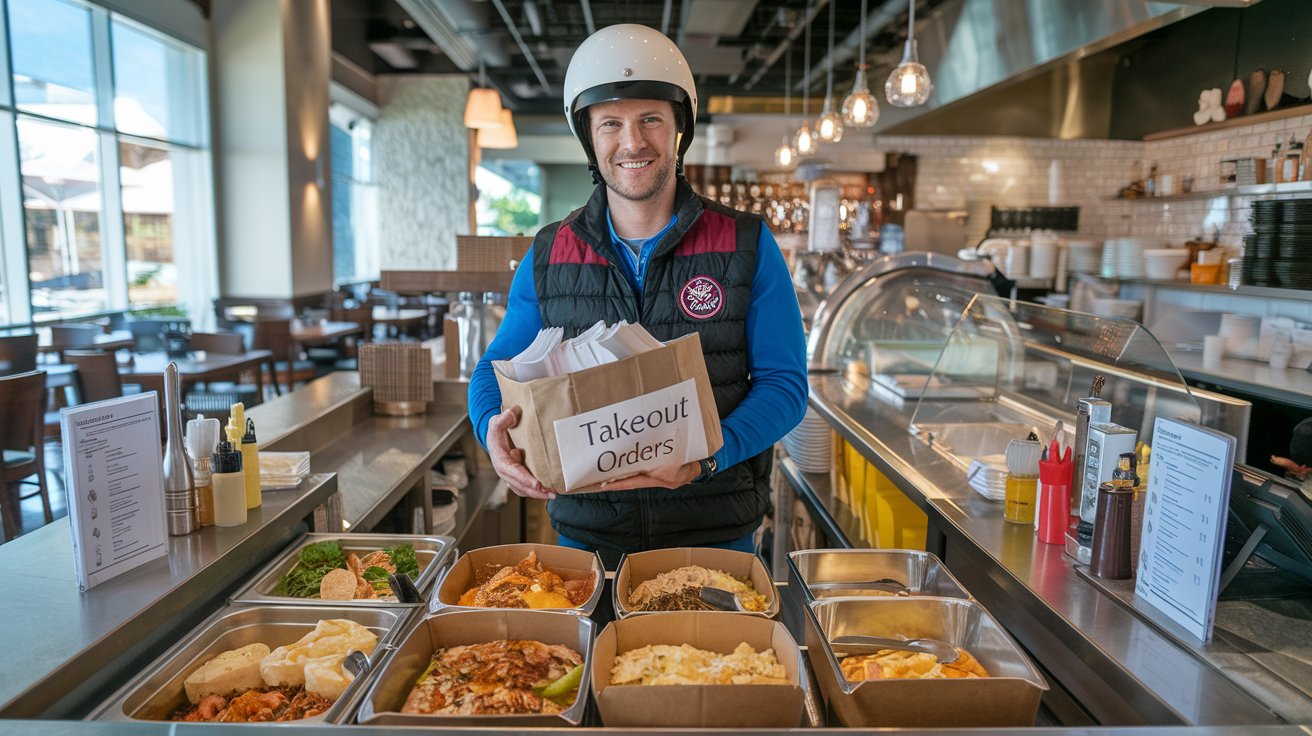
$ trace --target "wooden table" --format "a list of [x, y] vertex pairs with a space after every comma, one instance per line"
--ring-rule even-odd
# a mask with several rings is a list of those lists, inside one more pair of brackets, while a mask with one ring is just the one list
[[[133, 348], [135, 343], [132, 332], [119, 330], [111, 333], [95, 335], [91, 349], [96, 349], [110, 351]], [[85, 349], [64, 345], [52, 345], [51, 331], [47, 328], [38, 328], [38, 353], [51, 353], [66, 350]]]
[[427, 309], [409, 308], [391, 309], [380, 305], [374, 307], [372, 316], [375, 322], [386, 325], [390, 331], [393, 327], [397, 330], [407, 330], [423, 324], [426, 320], [429, 313]]
[[359, 324], [354, 322], [345, 322], [327, 321], [308, 324], [300, 323], [299, 328], [294, 321], [291, 333], [293, 340], [302, 345], [317, 345], [339, 338], [362, 333], [364, 328]]
[[[258, 376], [257, 383], [262, 394], [263, 388], [262, 365], [268, 364], [272, 372], [273, 352], [262, 349], [252, 349], [241, 355], [198, 352], [193, 352], [182, 358], [170, 358], [165, 352], [155, 352], [133, 355], [134, 363], [119, 366], [120, 376], [126, 381], [138, 376], [161, 376], [169, 362], [177, 362], [181, 381], [184, 387], [191, 383], [221, 380], [246, 370], [255, 370]], [[275, 376], [273, 384], [276, 395], [282, 395]]]

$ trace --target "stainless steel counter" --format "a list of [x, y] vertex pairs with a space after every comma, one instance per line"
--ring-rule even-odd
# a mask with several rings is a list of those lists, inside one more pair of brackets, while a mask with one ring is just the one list
[[1312, 702], [1243, 652], [1225, 652], [1228, 666], [1222, 670], [1208, 663], [1197, 648], [1178, 642], [1078, 575], [1059, 547], [1038, 543], [1032, 530], [1003, 522], [1000, 505], [988, 502], [968, 488], [963, 471], [907, 432], [907, 417], [898, 409], [880, 403], [864, 392], [849, 388], [838, 375], [811, 376], [811, 404], [850, 442], [929, 516], [929, 549], [943, 556], [951, 571], [999, 619], [1055, 681], [1071, 697], [1072, 717], [1078, 718], [1077, 702], [1091, 720], [1104, 725], [1173, 724], [1198, 725], [1312, 723]]
[[233, 528], [207, 527], [192, 535], [169, 538], [169, 554], [80, 594], [76, 581], [68, 520], [64, 519], [0, 546], [0, 570], [4, 571], [5, 589], [0, 599], [0, 650], [5, 654], [0, 669], [0, 717], [71, 717], [79, 715], [213, 611], [249, 572], [308, 528], [301, 522], [338, 488], [335, 477], [316, 473], [294, 490], [265, 493], [263, 506], [250, 512], [247, 523]]
[[1171, 355], [1183, 376], [1190, 381], [1210, 384], [1286, 405], [1312, 409], [1312, 372], [1297, 367], [1274, 371], [1266, 362], [1231, 358], [1224, 358], [1215, 364], [1208, 364], [1203, 361], [1201, 353], [1171, 350]]

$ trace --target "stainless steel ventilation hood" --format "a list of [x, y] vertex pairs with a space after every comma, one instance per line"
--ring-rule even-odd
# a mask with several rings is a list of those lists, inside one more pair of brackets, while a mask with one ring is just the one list
[[[1193, 0], [1189, 2], [1151, 2], [1147, 0], [952, 0], [942, 4], [916, 29], [920, 58], [930, 71], [935, 88], [927, 105], [903, 110], [884, 103], [876, 134], [998, 134], [1072, 138], [1108, 138], [1110, 98], [1114, 59], [1097, 53], [1212, 7], [1245, 7], [1261, 0]], [[873, 73], [872, 79], [881, 83], [898, 59], [891, 59], [886, 67]]]

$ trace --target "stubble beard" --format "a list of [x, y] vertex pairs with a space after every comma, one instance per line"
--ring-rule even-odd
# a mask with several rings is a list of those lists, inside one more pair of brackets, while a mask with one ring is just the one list
[[[674, 163], [672, 159], [664, 158], [650, 165], [658, 168], [650, 188], [645, 190], [635, 190], [631, 188], [620, 186], [606, 179], [607, 188], [626, 200], [637, 202], [646, 201], [656, 198], [665, 188], [673, 175]], [[618, 172], [622, 172], [624, 168], [616, 163], [612, 168]]]

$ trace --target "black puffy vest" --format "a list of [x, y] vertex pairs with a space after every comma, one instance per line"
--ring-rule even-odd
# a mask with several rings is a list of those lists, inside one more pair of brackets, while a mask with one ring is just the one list
[[[605, 184], [598, 186], [586, 206], [538, 233], [534, 243], [534, 279], [543, 325], [563, 327], [567, 339], [602, 320], [609, 324], [622, 320], [639, 323], [661, 341], [699, 332], [719, 416], [723, 420], [750, 390], [746, 328], [761, 220], [697, 197], [685, 180], [679, 177], [675, 203], [676, 221], [654, 248], [648, 262], [641, 295], [635, 293], [615, 255], [606, 218]], [[548, 505], [553, 527], [561, 534], [606, 551], [628, 551], [729, 542], [754, 531], [769, 508], [770, 450], [729, 468], [722, 468], [710, 482], [673, 489], [636, 490], [559, 496]]]

